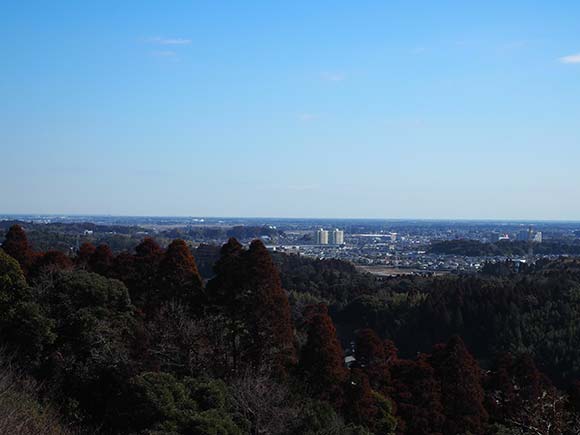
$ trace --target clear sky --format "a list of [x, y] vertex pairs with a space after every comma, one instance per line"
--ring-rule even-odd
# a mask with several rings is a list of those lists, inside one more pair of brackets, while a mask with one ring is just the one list
[[580, 219], [580, 2], [576, 0], [432, 1], [269, 1], [124, 1], [0, 0], [0, 213], [57, 213], [142, 215], [315, 217]]

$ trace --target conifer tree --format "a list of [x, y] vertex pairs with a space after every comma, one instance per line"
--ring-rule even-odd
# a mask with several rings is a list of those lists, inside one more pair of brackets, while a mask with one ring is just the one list
[[497, 358], [493, 369], [486, 382], [486, 406], [492, 420], [498, 422], [512, 421], [517, 418], [522, 419], [522, 409], [530, 409], [543, 397], [551, 397], [555, 395], [555, 390], [551, 382], [537, 368], [530, 354], [522, 354], [516, 357], [510, 354], [502, 354]]
[[48, 252], [37, 254], [30, 270], [30, 276], [37, 276], [44, 271], [51, 270], [63, 270], [72, 268], [73, 264], [72, 260], [65, 254], [59, 251], [48, 251]]
[[5, 239], [2, 245], [2, 249], [9, 255], [16, 260], [17, 260], [25, 274], [26, 274], [34, 259], [33, 249], [28, 240], [25, 232], [21, 226], [17, 224], [11, 226], [6, 234]]
[[336, 330], [324, 304], [307, 308], [305, 327], [307, 334], [307, 340], [300, 352], [299, 370], [310, 390], [312, 396], [330, 403], [338, 410], [344, 406], [344, 385], [348, 377], [348, 371], [344, 365], [343, 352], [336, 335]]
[[355, 344], [355, 350], [356, 366], [362, 369], [366, 374], [373, 389], [384, 395], [388, 395], [391, 382], [391, 377], [387, 361], [385, 344], [372, 329], [363, 329], [358, 332]]
[[259, 240], [251, 243], [249, 250], [245, 250], [235, 239], [231, 239], [221, 248], [221, 256], [215, 267], [215, 277], [207, 284], [208, 301], [226, 316], [230, 333], [232, 365], [234, 370], [238, 370], [244, 365], [249, 365], [255, 368], [268, 366], [275, 374], [283, 376], [289, 366], [295, 364], [295, 351], [290, 309], [286, 293], [282, 288], [278, 271], [264, 245]]
[[249, 356], [255, 363], [264, 362], [270, 363], [275, 373], [281, 374], [290, 366], [296, 363], [293, 328], [290, 307], [286, 293], [282, 288], [281, 281], [278, 270], [264, 244], [260, 240], [256, 240], [251, 243], [249, 250], [245, 254], [245, 262], [247, 282], [244, 286], [244, 291], [249, 293], [249, 297], [244, 300], [250, 304], [245, 307], [252, 337], [253, 345], [249, 346]]
[[147, 237], [135, 247], [135, 253], [131, 254], [126, 252], [121, 253], [115, 258], [114, 271], [114, 277], [123, 281], [129, 290], [132, 302], [139, 308], [144, 308], [149, 297], [157, 293], [158, 277], [158, 273], [159, 265], [163, 257], [164, 251], [154, 239]]
[[77, 255], [75, 259], [75, 262], [78, 267], [86, 269], [91, 257], [95, 252], [96, 248], [93, 244], [88, 242], [84, 242], [79, 248]]
[[[148, 303], [157, 306], [164, 301], [179, 301], [196, 310], [200, 309], [203, 302], [203, 296], [202, 281], [200, 276], [193, 256], [188, 246], [183, 240], [177, 239], [172, 242], [166, 250], [160, 262], [157, 277], [157, 294], [152, 295]], [[146, 254], [141, 258], [154, 258], [156, 251], [153, 246], [148, 243]]]
[[348, 380], [345, 385], [345, 394], [346, 402], [344, 408], [344, 413], [348, 421], [357, 424], [367, 425], [374, 420], [377, 410], [375, 407], [375, 402], [370, 384], [367, 376], [363, 370], [356, 368], [350, 370]]
[[88, 263], [88, 267], [89, 271], [99, 274], [106, 277], [110, 277], [112, 270], [112, 266], [114, 258], [113, 254], [109, 246], [105, 244], [100, 244], [102, 245], [97, 246], [95, 250], [89, 259]]
[[393, 384], [391, 396], [397, 405], [397, 413], [398, 417], [397, 434], [414, 435], [441, 435], [445, 418], [441, 401], [441, 387], [435, 376], [434, 370], [428, 362], [425, 355], [419, 355], [416, 361], [391, 358], [390, 368]]
[[436, 345], [430, 359], [431, 363], [441, 384], [442, 400], [444, 407], [444, 413], [446, 417], [445, 432], [455, 434], [464, 433], [481, 434], [488, 419], [488, 415], [483, 405], [484, 399], [484, 393], [481, 381], [481, 370], [475, 360], [466, 348], [464, 343], [459, 336], [453, 336], [446, 345]]
[[220, 257], [214, 266], [215, 275], [207, 284], [206, 292], [210, 303], [215, 305], [226, 311], [227, 315], [233, 315], [237, 310], [237, 301], [241, 299], [243, 295], [241, 291], [240, 284], [246, 280], [244, 276], [246, 272], [243, 263], [243, 247], [236, 239], [230, 238], [227, 243], [223, 245], [220, 251]]

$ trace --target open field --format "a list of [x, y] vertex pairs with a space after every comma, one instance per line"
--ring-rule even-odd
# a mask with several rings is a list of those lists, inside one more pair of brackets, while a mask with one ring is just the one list
[[378, 265], [373, 265], [371, 266], [357, 266], [358, 270], [369, 273], [379, 276], [392, 276], [415, 275], [422, 275], [426, 274], [438, 276], [444, 275], [449, 272], [439, 271], [435, 272], [418, 269], [408, 268], [399, 268], [390, 266]]

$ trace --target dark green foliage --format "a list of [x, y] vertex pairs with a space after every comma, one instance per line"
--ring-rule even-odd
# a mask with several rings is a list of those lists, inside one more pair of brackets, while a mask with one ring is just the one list
[[4, 305], [10, 304], [22, 299], [28, 297], [30, 293], [23, 273], [21, 268], [17, 261], [12, 257], [6, 254], [3, 249], [0, 249], [0, 303]]
[[447, 341], [452, 335], [460, 335], [476, 358], [490, 361], [497, 352], [530, 353], [546, 373], [558, 384], [564, 384], [580, 377], [580, 354], [580, 331], [575, 325], [580, 313], [580, 274], [569, 259], [537, 266], [533, 270], [501, 278], [486, 276], [453, 276], [425, 279], [417, 285], [422, 291], [401, 292], [398, 288], [401, 282], [391, 281], [385, 283], [388, 287], [372, 296], [362, 296], [354, 300], [334, 316], [338, 328], [343, 334], [343, 339], [353, 340], [353, 336], [346, 335], [351, 331], [364, 328], [373, 328], [381, 337], [394, 340], [400, 348], [402, 357], [412, 357], [418, 351], [427, 352], [437, 343]]
[[310, 294], [329, 305], [342, 306], [358, 296], [370, 293], [379, 286], [376, 278], [372, 275], [358, 272], [352, 264], [344, 261], [331, 259], [325, 260], [317, 260], [301, 256], [276, 254], [273, 258], [280, 269], [283, 287], [289, 291]]
[[[571, 388], [567, 398], [540, 371], [549, 373], [563, 389], [580, 377], [580, 337], [576, 324], [580, 314], [580, 262], [573, 259], [547, 260], [522, 269], [506, 262], [482, 275], [433, 278], [409, 277], [379, 280], [356, 271], [352, 265], [338, 261], [318, 261], [275, 255], [284, 272], [282, 277], [262, 242], [253, 242], [247, 250], [233, 238], [221, 250], [213, 278], [204, 286], [189, 248], [181, 239], [171, 242], [165, 251], [153, 239], [146, 239], [132, 252], [123, 252], [114, 257], [107, 246], [82, 245], [73, 263], [62, 252], [33, 253], [24, 233], [15, 228], [8, 239], [27, 268], [26, 278], [19, 263], [0, 249], [0, 341], [14, 356], [13, 362], [45, 386], [33, 398], [0, 394], [0, 409], [16, 409], [12, 400], [19, 397], [35, 413], [44, 412], [40, 394], [57, 401], [65, 418], [96, 428], [87, 433], [126, 434], [378, 435], [523, 434], [535, 427], [534, 433], [571, 434], [579, 431], [580, 388]], [[214, 248], [195, 251], [208, 267], [215, 257]], [[340, 338], [355, 358], [346, 368]], [[292, 315], [282, 280], [292, 288]], [[495, 352], [512, 351], [490, 363]], [[330, 314], [321, 301], [331, 301]], [[399, 358], [394, 342], [402, 349]]]
[[296, 428], [292, 431], [292, 435], [325, 435], [329, 434], [338, 435], [371, 435], [371, 432], [362, 426], [351, 424], [345, 424], [329, 403], [318, 401], [308, 400], [300, 410], [300, 416]]
[[13, 367], [14, 362], [9, 359], [4, 354], [0, 354], [0, 433], [8, 435], [71, 435], [78, 432], [67, 427], [62, 420], [62, 416], [58, 413], [58, 406], [42, 397], [41, 387], [31, 378], [16, 371]]
[[105, 278], [99, 275], [82, 271], [76, 272], [62, 272], [51, 275], [46, 281], [38, 284], [42, 291], [40, 300], [49, 317], [54, 323], [57, 337], [53, 345], [53, 352], [44, 370], [46, 374], [61, 382], [63, 394], [77, 400], [82, 410], [88, 410], [96, 416], [106, 413], [110, 400], [117, 392], [125, 378], [130, 372], [130, 353], [136, 322], [133, 315], [134, 309], [130, 302], [127, 290], [121, 282]]
[[34, 300], [32, 291], [28, 286], [21, 269], [16, 260], [9, 256], [0, 248], [0, 337], [3, 343], [9, 350], [16, 351], [19, 359], [29, 364], [35, 365], [39, 363], [42, 353], [54, 341], [53, 322], [46, 317], [40, 305]]
[[[403, 344], [407, 344], [407, 328], [420, 318], [420, 312], [427, 299], [427, 294], [414, 292], [386, 292], [373, 295], [366, 295], [358, 297], [352, 301], [342, 310], [335, 315], [336, 322], [341, 329], [352, 331], [368, 328], [378, 332], [380, 336], [395, 339]], [[421, 348], [417, 343], [418, 337], [413, 337], [413, 341], [410, 344], [412, 353]]]
[[[434, 242], [428, 251], [433, 254], [438, 254], [481, 257], [486, 256], [526, 256], [531, 245], [525, 241], [500, 241], [493, 243], [485, 243], [474, 240], [460, 239], [462, 240], [455, 240]], [[547, 255], [580, 255], [580, 242], [576, 240], [571, 242], [549, 241], [545, 241], [542, 243], [532, 243], [533, 251], [538, 254]]]
[[234, 421], [229, 411], [229, 394], [225, 385], [219, 381], [187, 378], [180, 382], [169, 373], [145, 373], [130, 379], [127, 392], [121, 399], [120, 404], [123, 410], [120, 414], [120, 419], [125, 423], [125, 430], [133, 432], [142, 432], [165, 433], [210, 435], [214, 434], [227, 435], [240, 435], [244, 432]]

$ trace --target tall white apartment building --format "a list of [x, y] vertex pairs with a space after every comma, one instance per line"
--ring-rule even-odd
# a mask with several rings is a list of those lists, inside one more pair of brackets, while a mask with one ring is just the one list
[[328, 231], [321, 228], [322, 229], [317, 230], [316, 235], [316, 244], [321, 245], [327, 245], [329, 242], [329, 233]]
[[331, 234], [330, 243], [334, 245], [340, 245], [344, 244], [344, 231], [338, 229], [334, 229]]

